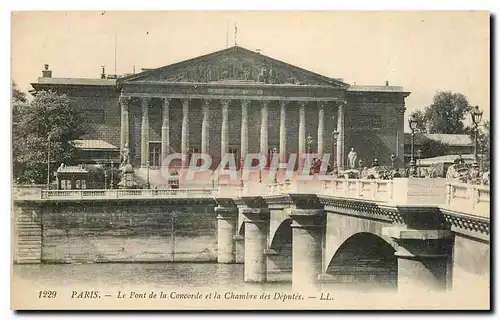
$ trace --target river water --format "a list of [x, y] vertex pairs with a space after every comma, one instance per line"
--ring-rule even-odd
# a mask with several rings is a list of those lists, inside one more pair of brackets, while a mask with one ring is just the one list
[[245, 283], [243, 279], [244, 265], [240, 264], [194, 263], [101, 263], [97, 264], [48, 264], [26, 265], [13, 265], [13, 278], [31, 282], [36, 287], [65, 287], [82, 286], [98, 288], [103, 287], [114, 287], [127, 286], [148, 287], [158, 289], [174, 289], [178, 288], [189, 289], [209, 289], [218, 288], [244, 290], [262, 290], [268, 288], [287, 290], [291, 289], [291, 283], [282, 281], [260, 284]]

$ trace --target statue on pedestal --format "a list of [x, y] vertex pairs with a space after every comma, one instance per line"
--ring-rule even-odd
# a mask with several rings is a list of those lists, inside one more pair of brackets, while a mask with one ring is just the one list
[[351, 149], [348, 155], [349, 169], [355, 169], [356, 167], [357, 154], [354, 148], [351, 148]]
[[127, 142], [121, 151], [121, 163], [120, 167], [124, 167], [125, 165], [129, 164], [129, 155], [130, 151], [128, 147], [128, 143]]

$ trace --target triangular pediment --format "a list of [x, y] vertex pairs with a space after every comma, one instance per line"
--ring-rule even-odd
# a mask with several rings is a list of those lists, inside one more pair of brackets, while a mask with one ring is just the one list
[[276, 84], [313, 85], [326, 85], [345, 88], [349, 86], [339, 80], [321, 75], [241, 47], [235, 46], [230, 48], [170, 65], [146, 71], [119, 79], [118, 83], [148, 82], [152, 81], [163, 82], [183, 82], [204, 83], [224, 81], [241, 81], [253, 83]]

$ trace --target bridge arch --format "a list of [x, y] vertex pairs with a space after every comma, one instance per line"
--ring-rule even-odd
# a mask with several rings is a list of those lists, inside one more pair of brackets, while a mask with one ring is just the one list
[[392, 241], [373, 233], [365, 232], [359, 232], [349, 237], [338, 247], [333, 256], [328, 262], [326, 269], [326, 274], [331, 275], [331, 282], [359, 286], [363, 286], [381, 288], [393, 289], [397, 288], [398, 270], [398, 261], [395, 252], [398, 246]]
[[267, 251], [267, 269], [268, 281], [272, 281], [287, 282], [291, 281], [292, 273], [292, 246], [293, 248], [292, 239], [292, 219], [286, 218], [280, 222], [278, 226], [271, 233], [271, 237], [269, 240], [269, 248]]
[[292, 220], [291, 218], [286, 218], [288, 219], [283, 220], [274, 231], [271, 231], [269, 246], [270, 249], [279, 250], [281, 251], [285, 246], [289, 245], [291, 249], [292, 239], [292, 230], [291, 226]]

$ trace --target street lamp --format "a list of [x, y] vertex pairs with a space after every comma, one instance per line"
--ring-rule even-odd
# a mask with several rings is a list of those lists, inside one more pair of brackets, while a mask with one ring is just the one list
[[47, 137], [48, 144], [47, 147], [47, 190], [51, 189], [50, 188], [50, 132]]
[[113, 189], [114, 175], [113, 176], [114, 167], [114, 163], [112, 159], [111, 162], [111, 176], [110, 189]]
[[478, 126], [481, 121], [483, 111], [480, 111], [478, 106], [475, 106], [471, 112], [471, 117], [474, 124], [474, 161], [473, 166], [477, 169], [479, 165], [478, 165], [477, 144]]
[[147, 181], [146, 185], [147, 189], [150, 189], [150, 185], [149, 170], [150, 164], [148, 160], [147, 163]]
[[335, 153], [336, 155], [336, 149], [337, 141], [339, 134], [340, 133], [336, 130], [335, 129], [332, 133], [333, 141], [333, 148], [332, 152], [333, 156], [333, 162], [332, 169], [335, 168], [336, 164]]
[[410, 176], [415, 176], [416, 166], [414, 155], [414, 141], [415, 131], [417, 128], [418, 124], [418, 120], [417, 120], [413, 117], [412, 117], [408, 120], [411, 131], [411, 149], [410, 168]]
[[312, 138], [311, 134], [308, 134], [308, 136], [306, 138], [308, 149], [308, 153], [311, 154], [312, 152], [312, 145], [314, 141], [313, 136]]
[[417, 151], [418, 163], [418, 167], [417, 165], [418, 171], [418, 175], [420, 178], [421, 174], [421, 163], [422, 151], [423, 150], [419, 149]]
[[393, 152], [390, 156], [391, 164], [391, 166], [394, 171], [395, 168], [395, 164], [396, 156]]
[[[275, 158], [279, 153], [279, 151], [277, 147], [273, 147], [272, 150], [272, 160], [273, 162]], [[277, 185], [278, 180], [277, 182], [277, 177], [279, 170], [280, 169], [277, 169], [274, 174], [274, 184], [275, 182]], [[278, 161], [279, 163], [279, 160]]]

